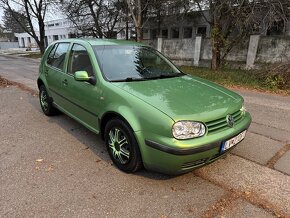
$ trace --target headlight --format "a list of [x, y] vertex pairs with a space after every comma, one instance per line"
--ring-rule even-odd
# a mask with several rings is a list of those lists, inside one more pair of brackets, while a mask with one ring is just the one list
[[244, 102], [241, 109], [240, 109], [243, 114], [245, 114], [246, 110], [247, 112]]
[[189, 121], [179, 121], [175, 123], [172, 128], [172, 132], [173, 136], [177, 139], [187, 139], [199, 137], [204, 135], [206, 131], [205, 125], [199, 122]]

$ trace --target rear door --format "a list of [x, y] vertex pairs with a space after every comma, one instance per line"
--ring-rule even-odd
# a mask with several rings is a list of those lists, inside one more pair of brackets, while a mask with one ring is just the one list
[[54, 103], [55, 103], [59, 106], [63, 106], [62, 102], [63, 102], [62, 92], [63, 84], [63, 77], [65, 69], [67, 55], [70, 44], [71, 43], [62, 42], [64, 43], [56, 43], [52, 49], [48, 56], [47, 61], [45, 64], [45, 68], [44, 72], [45, 74], [48, 87], [47, 87], [50, 94], [53, 99]]

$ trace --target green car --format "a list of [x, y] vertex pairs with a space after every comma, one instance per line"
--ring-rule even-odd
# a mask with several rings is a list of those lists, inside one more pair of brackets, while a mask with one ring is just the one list
[[144, 166], [146, 169], [169, 174], [181, 174], [217, 160], [245, 138], [246, 132], [251, 122], [251, 117], [243, 105], [243, 97], [227, 89], [203, 79], [182, 73], [179, 69], [160, 53], [154, 49], [143, 44], [129, 41], [93, 39], [71, 39], [56, 41], [48, 47], [41, 61], [38, 83], [40, 104], [44, 114], [51, 116], [61, 111], [76, 120], [95, 133], [100, 134], [104, 140], [109, 154], [114, 164], [124, 172], [135, 172]]

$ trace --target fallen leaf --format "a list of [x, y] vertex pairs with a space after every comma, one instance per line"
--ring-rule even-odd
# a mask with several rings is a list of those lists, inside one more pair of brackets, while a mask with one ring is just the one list
[[171, 187], [171, 191], [176, 192], [176, 188], [175, 187]]
[[187, 211], [191, 213], [193, 213], [197, 210], [196, 209], [192, 207], [188, 207]]
[[50, 166], [49, 167], [47, 170], [46, 168], [47, 173], [48, 171], [52, 171], [53, 170], [53, 166], [52, 165]]
[[43, 162], [43, 159], [37, 159], [36, 162]]
[[96, 163], [100, 162], [102, 160], [96, 160]]

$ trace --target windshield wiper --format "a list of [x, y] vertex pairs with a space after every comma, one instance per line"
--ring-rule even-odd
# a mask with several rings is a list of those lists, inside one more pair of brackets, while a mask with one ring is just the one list
[[155, 77], [146, 78], [149, 79], [157, 79], [170, 78], [183, 76], [186, 74], [180, 73], [176, 73], [172, 74], [162, 74]]
[[186, 74], [182, 73], [175, 73], [173, 74], [163, 74], [153, 77], [140, 78], [132, 77], [128, 77], [124, 79], [116, 80], [111, 80], [111, 82], [126, 82], [141, 81], [152, 80], [156, 79], [160, 79], [176, 77], [184, 76]]
[[110, 82], [125, 82], [140, 81], [144, 81], [149, 79], [145, 78], [140, 78], [130, 77], [125, 78], [127, 79], [113, 80]]

